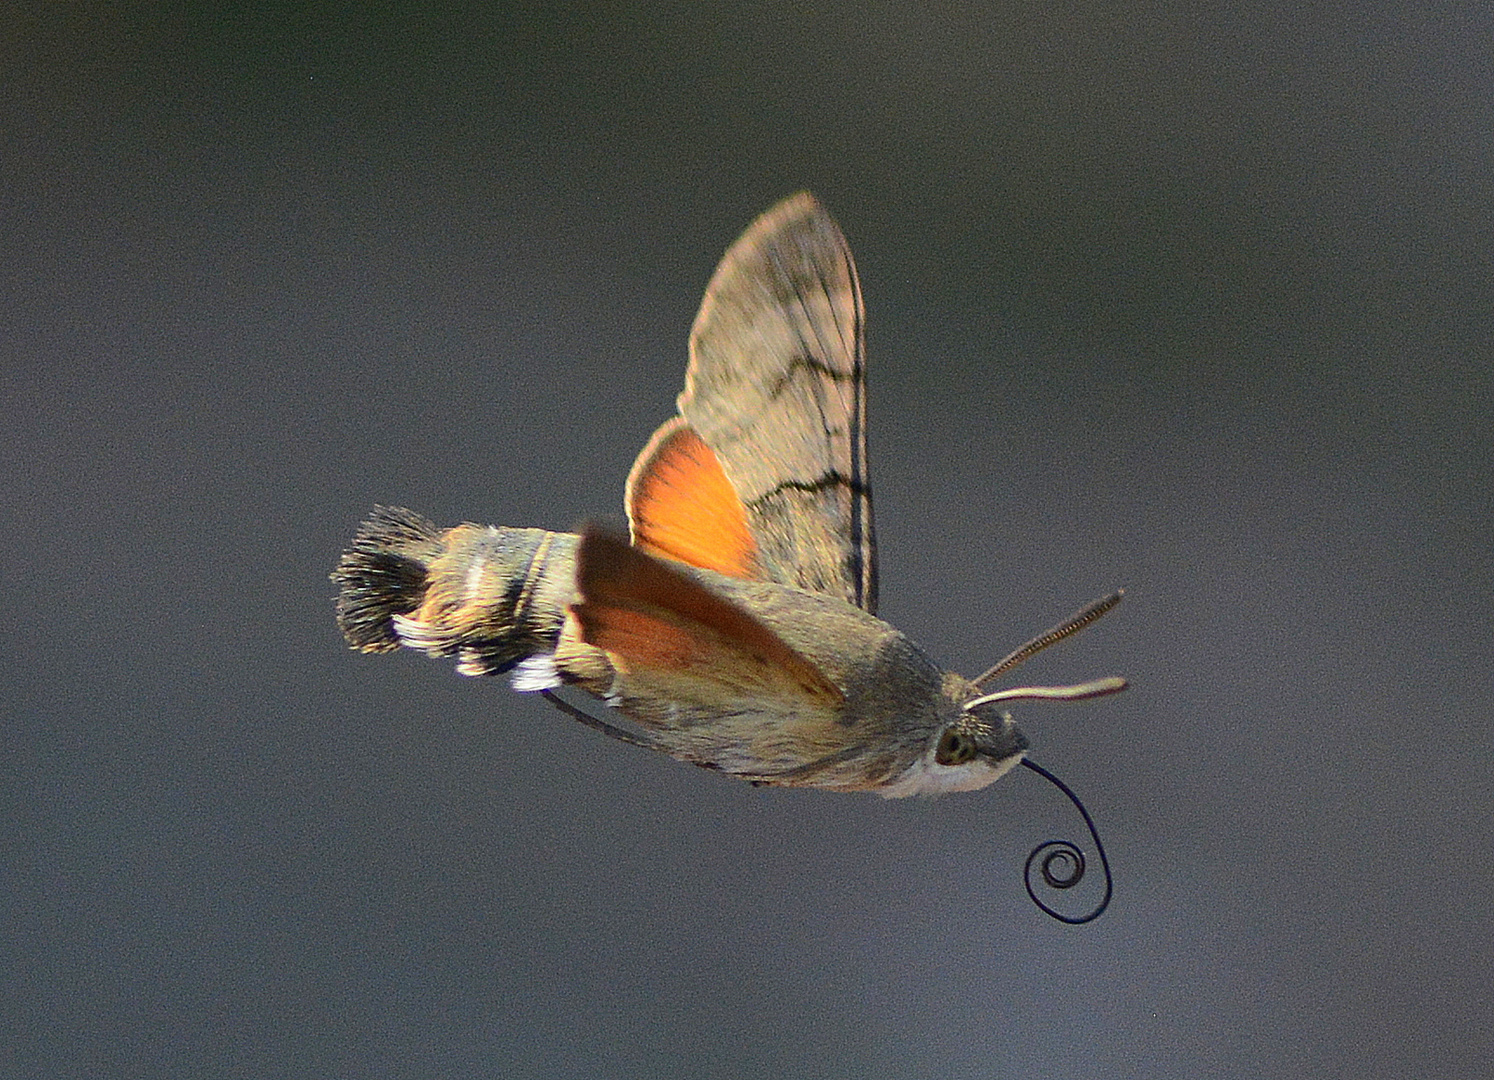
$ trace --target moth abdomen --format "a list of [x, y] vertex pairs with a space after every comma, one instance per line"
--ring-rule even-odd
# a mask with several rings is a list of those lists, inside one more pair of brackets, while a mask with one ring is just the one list
[[338, 623], [352, 648], [381, 653], [404, 645], [437, 657], [455, 657], [462, 674], [501, 674], [532, 655], [553, 651], [570, 600], [574, 598], [574, 555], [577, 536], [540, 530], [461, 525], [442, 531], [422, 517], [407, 510], [380, 507], [362, 527], [331, 577], [339, 584]]

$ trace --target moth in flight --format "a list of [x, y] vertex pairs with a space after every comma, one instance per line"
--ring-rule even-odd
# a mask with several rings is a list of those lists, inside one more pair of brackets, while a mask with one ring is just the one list
[[[895, 797], [977, 789], [995, 781], [1023, 758], [1029, 742], [1003, 707], [1012, 699], [1087, 699], [1121, 690], [1125, 681], [1109, 677], [1071, 686], [987, 690], [987, 684], [1036, 652], [1087, 625], [1119, 601], [1119, 592], [1090, 605], [973, 680], [942, 670], [903, 634], [876, 617], [876, 549], [866, 455], [866, 403], [862, 300], [852, 256], [839, 229], [815, 197], [801, 192], [765, 212], [729, 249], [712, 277], [691, 333], [686, 381], [676, 415], [657, 430], [634, 463], [624, 491], [630, 538], [591, 528], [577, 534], [464, 524], [444, 530], [409, 510], [379, 507], [361, 528], [335, 570], [338, 624], [353, 649], [377, 653], [406, 647], [453, 660], [464, 675], [511, 674], [515, 689], [543, 693], [577, 717], [616, 738], [763, 785], [806, 786]], [[583, 714], [552, 692], [567, 685], [588, 692], [629, 723], [626, 728]]]

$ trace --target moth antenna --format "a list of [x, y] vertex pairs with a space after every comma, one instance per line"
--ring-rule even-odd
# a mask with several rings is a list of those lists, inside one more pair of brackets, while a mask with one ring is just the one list
[[1071, 636], [1092, 623], [1116, 606], [1124, 596], [1124, 590], [1120, 589], [1084, 607], [1062, 623], [1027, 642], [1015, 650], [974, 680], [974, 685], [981, 686], [1013, 669], [1042, 650]]
[[1122, 677], [1106, 677], [1079, 684], [1060, 686], [1032, 686], [1012, 688], [981, 696], [962, 704], [967, 709], [999, 701], [1016, 700], [1083, 700], [1112, 694], [1126, 689], [1128, 682]]
[[1113, 881], [1106, 853], [1092, 818], [1083, 803], [1067, 785], [1046, 769], [1023, 756], [1019, 763], [1037, 773], [1059, 789], [1079, 811], [1089, 831], [1104, 874], [1104, 891], [1099, 903], [1087, 913], [1079, 916], [1066, 915], [1052, 907], [1040, 898], [1034, 886], [1034, 866], [1046, 887], [1056, 890], [1067, 890], [1079, 884], [1086, 872], [1086, 861], [1082, 850], [1069, 840], [1049, 840], [1039, 844], [1029, 853], [1024, 872], [1024, 881], [1029, 897], [1040, 910], [1056, 920], [1069, 925], [1078, 925], [1091, 922], [1105, 911], [1112, 899]]

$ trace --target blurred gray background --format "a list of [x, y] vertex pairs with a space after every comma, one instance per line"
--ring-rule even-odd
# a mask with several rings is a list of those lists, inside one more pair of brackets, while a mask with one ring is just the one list
[[[1294, 3], [696, 4], [348, 5], [13, 5], [0, 32], [0, 496], [4, 581], [0, 1073], [7, 1077], [1468, 1077], [1494, 1054], [1494, 779], [1490, 430], [1494, 407], [1494, 18], [1484, 3], [1372, 4], [1316, 15]], [[966, 674], [1116, 584], [1130, 589], [1120, 612], [1022, 671], [1034, 682], [1128, 674], [1130, 693], [1088, 705], [1021, 708], [1036, 757], [1088, 798], [1118, 874], [1112, 911], [1083, 929], [1050, 923], [1021, 892], [1020, 864], [1033, 843], [1080, 827], [1058, 795], [1024, 771], [981, 793], [920, 802], [758, 789], [609, 742], [531, 699], [420, 658], [351, 655], [333, 627], [328, 569], [373, 502], [407, 504], [437, 519], [565, 528], [619, 511], [628, 464], [681, 388], [687, 330], [716, 258], [759, 211], [801, 187], [822, 196], [852, 241], [867, 298], [884, 616]]]

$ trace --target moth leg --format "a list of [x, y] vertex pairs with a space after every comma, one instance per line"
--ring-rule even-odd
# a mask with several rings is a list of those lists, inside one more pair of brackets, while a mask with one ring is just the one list
[[626, 744], [665, 753], [665, 748], [655, 740], [632, 733], [593, 716], [585, 711], [564, 700], [551, 690], [539, 690], [540, 694], [555, 707], [578, 722]]

